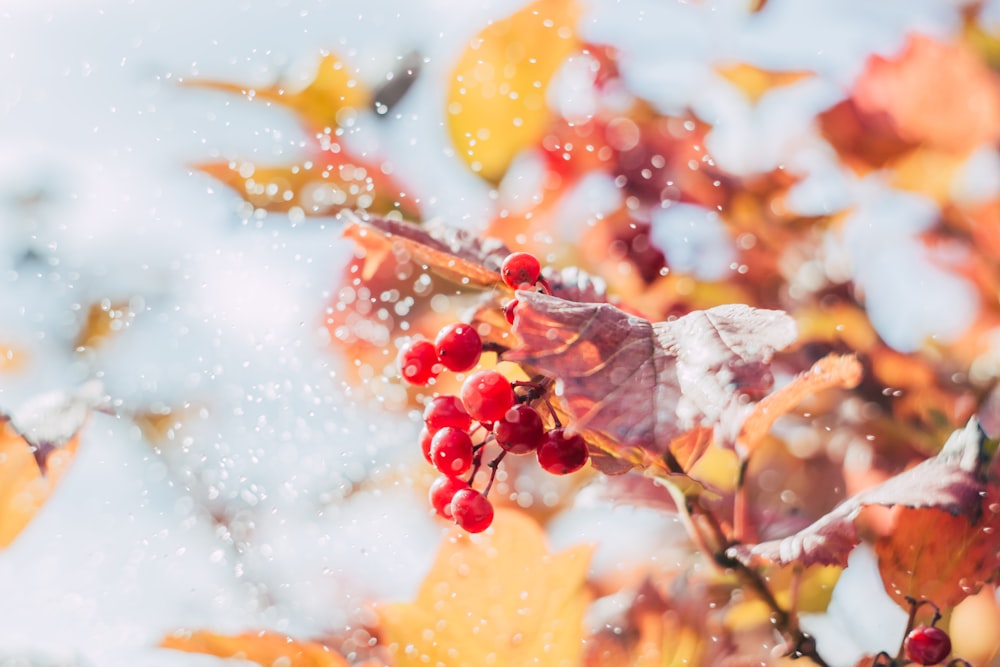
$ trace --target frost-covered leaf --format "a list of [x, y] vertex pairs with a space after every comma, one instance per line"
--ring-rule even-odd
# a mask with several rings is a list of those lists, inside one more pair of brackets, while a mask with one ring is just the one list
[[344, 235], [356, 241], [366, 252], [365, 274], [369, 277], [390, 250], [405, 260], [413, 260], [426, 265], [434, 272], [458, 284], [481, 287], [491, 287], [502, 283], [499, 269], [503, 260], [510, 252], [501, 242], [488, 238], [483, 239], [465, 230], [449, 227], [439, 222], [431, 221], [423, 225], [377, 217], [360, 218], [346, 213], [345, 218], [349, 221], [344, 230]]
[[205, 630], [178, 630], [165, 637], [159, 645], [163, 648], [254, 662], [267, 667], [282, 665], [286, 667], [346, 667], [350, 664], [347, 660], [319, 642], [298, 640], [282, 633], [266, 631], [257, 631], [231, 635], [218, 634]]
[[774, 88], [790, 85], [814, 75], [811, 71], [774, 71], [763, 69], [747, 63], [738, 62], [717, 67], [716, 72], [739, 89], [751, 102], [756, 103], [769, 91]]
[[536, 0], [509, 17], [493, 22], [470, 41], [453, 70], [447, 97], [448, 129], [457, 153], [475, 172], [488, 181], [495, 183], [501, 179], [515, 155], [540, 141], [552, 116], [546, 102], [546, 89], [559, 67], [579, 46], [575, 28], [578, 9], [574, 0]]
[[0, 416], [0, 548], [8, 546], [34, 517], [51, 495], [67, 471], [75, 456], [79, 440], [78, 435], [93, 408], [103, 400], [103, 390], [98, 383], [89, 383], [72, 392], [53, 392], [33, 397], [6, 416]]
[[895, 515], [893, 529], [875, 542], [880, 572], [887, 592], [903, 607], [907, 608], [906, 597], [931, 600], [942, 608], [952, 607], [1000, 574], [1000, 456], [995, 456], [987, 474], [979, 512], [954, 514], [934, 508], [903, 508]]
[[859, 540], [854, 520], [865, 506], [874, 505], [937, 509], [953, 515], [977, 520], [982, 515], [984, 483], [981, 478], [983, 435], [974, 419], [965, 428], [954, 433], [938, 455], [848, 499], [809, 526], [790, 536], [753, 545], [740, 545], [730, 548], [727, 554], [744, 562], [769, 561], [784, 564], [797, 562], [803, 565], [821, 564], [846, 566], [848, 556]]
[[511, 510], [497, 510], [491, 531], [475, 537], [455, 528], [443, 542], [431, 570], [421, 585], [415, 602], [377, 605], [383, 640], [393, 654], [396, 667], [418, 667], [441, 664], [457, 667], [515, 666], [541, 664], [563, 667], [578, 666], [583, 646], [583, 615], [589, 597], [584, 584], [592, 548], [580, 546], [557, 554], [549, 554], [541, 527], [522, 514]]
[[346, 109], [361, 109], [368, 106], [371, 94], [355, 77], [349, 65], [334, 54], [327, 54], [321, 59], [313, 79], [306, 87], [296, 91], [281, 83], [263, 88], [256, 88], [234, 83], [197, 79], [186, 81], [187, 85], [240, 94], [250, 99], [264, 100], [287, 107], [295, 111], [310, 129], [321, 132], [329, 128], [336, 128], [342, 125], [340, 114]]
[[774, 352], [792, 343], [796, 334], [794, 323], [784, 312], [757, 309], [741, 305], [730, 305], [694, 312], [673, 321], [653, 323], [608, 304], [576, 303], [541, 294], [518, 292], [519, 304], [514, 329], [522, 344], [504, 356], [558, 379], [557, 391], [573, 418], [573, 427], [585, 433], [591, 443], [634, 466], [687, 469], [699, 458], [724, 414], [735, 406], [743, 393], [763, 394], [772, 382], [767, 366]]
[[419, 217], [419, 210], [403, 188], [374, 163], [340, 152], [323, 152], [300, 164], [285, 166], [260, 166], [244, 161], [220, 161], [197, 164], [196, 168], [236, 191], [254, 207], [273, 212], [288, 212], [294, 209], [304, 216], [331, 216], [344, 209], [360, 209], [383, 215], [395, 210], [411, 217]]

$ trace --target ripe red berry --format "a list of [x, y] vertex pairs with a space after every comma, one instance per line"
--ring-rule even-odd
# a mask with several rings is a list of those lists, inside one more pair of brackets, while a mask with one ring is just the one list
[[451, 508], [451, 504], [454, 496], [458, 491], [468, 488], [468, 484], [464, 481], [453, 477], [443, 476], [437, 478], [432, 484], [428, 493], [430, 503], [438, 515], [448, 519], [453, 519]]
[[482, 352], [482, 340], [476, 330], [470, 325], [462, 323], [455, 323], [446, 326], [439, 331], [434, 343], [437, 355], [443, 365], [450, 370], [456, 372], [462, 372], [467, 371], [475, 367], [479, 360]]
[[512, 288], [518, 288], [526, 284], [530, 286], [539, 279], [541, 272], [541, 266], [539, 261], [533, 254], [522, 252], [516, 252], [507, 256], [501, 264], [501, 275], [504, 282]]
[[497, 442], [505, 450], [513, 454], [525, 454], [535, 450], [544, 437], [544, 426], [540, 417], [534, 408], [525, 404], [519, 404], [511, 407], [501, 419], [494, 424], [494, 432]]
[[432, 431], [425, 425], [421, 430], [419, 438], [422, 452], [428, 463], [433, 463], [431, 456], [431, 448], [434, 431]]
[[481, 370], [469, 376], [464, 382], [460, 392], [462, 402], [469, 415], [475, 420], [486, 423], [492, 423], [502, 418], [515, 401], [515, 396], [510, 381], [500, 373], [494, 370]]
[[404, 380], [413, 385], [426, 385], [440, 373], [440, 363], [433, 343], [424, 339], [416, 339], [410, 341], [400, 349], [396, 359], [397, 367]]
[[468, 471], [472, 466], [473, 446], [471, 438], [467, 432], [453, 427], [445, 427], [433, 435], [430, 452], [432, 464], [442, 473], [454, 477], [461, 475]]
[[508, 324], [513, 325], [516, 313], [516, 309], [518, 305], [519, 301], [516, 299], [514, 299], [509, 302], [503, 307], [503, 312], [506, 320]]
[[549, 473], [560, 475], [568, 474], [577, 471], [585, 465], [589, 458], [588, 446], [581, 435], [573, 433], [567, 433], [563, 428], [556, 428], [547, 433], [538, 447], [537, 454], [540, 466]]
[[494, 514], [494, 510], [491, 503], [482, 493], [470, 488], [464, 488], [455, 493], [451, 502], [451, 511], [454, 519], [459, 526], [471, 533], [478, 533], [484, 531], [491, 524]]
[[426, 405], [423, 414], [423, 420], [426, 427], [432, 433], [446, 427], [453, 427], [468, 431], [471, 426], [472, 420], [466, 411], [461, 401], [457, 396], [449, 395], [440, 395], [432, 398]]
[[951, 652], [951, 642], [947, 633], [938, 627], [930, 626], [918, 626], [911, 631], [904, 640], [904, 652], [909, 659], [920, 665], [935, 665], [944, 661]]

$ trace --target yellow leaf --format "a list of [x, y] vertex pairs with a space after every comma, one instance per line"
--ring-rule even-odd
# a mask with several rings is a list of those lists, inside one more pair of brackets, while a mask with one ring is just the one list
[[304, 89], [290, 93], [281, 83], [262, 89], [252, 89], [239, 84], [208, 80], [195, 80], [187, 82], [188, 85], [241, 94], [249, 99], [261, 99], [285, 106], [295, 111], [310, 128], [317, 131], [342, 126], [342, 111], [363, 108], [370, 103], [370, 92], [356, 80], [347, 65], [336, 56], [329, 53], [321, 60], [314, 79]]
[[480, 176], [491, 183], [499, 182], [516, 154], [542, 140], [551, 115], [546, 103], [546, 90], [557, 69], [579, 47], [574, 25], [579, 10], [573, 0], [537, 0], [509, 17], [491, 24], [469, 43], [452, 73], [447, 99], [448, 127], [451, 139], [459, 156]]
[[331, 216], [343, 209], [360, 209], [383, 215], [398, 209], [406, 217], [419, 218], [419, 212], [414, 203], [390, 176], [386, 175], [377, 167], [362, 160], [339, 153], [324, 153], [317, 161], [308, 161], [301, 165], [270, 167], [257, 166], [250, 162], [212, 162], [195, 165], [196, 169], [209, 175], [236, 191], [255, 207], [274, 212], [290, 212], [296, 209], [303, 216]]
[[518, 511], [498, 509], [491, 530], [475, 537], [455, 528], [444, 542], [414, 602], [377, 605], [383, 640], [393, 654], [396, 667], [423, 667], [427, 665], [447, 665], [451, 667], [521, 666], [536, 665], [572, 667], [579, 664], [583, 646], [583, 614], [589, 598], [584, 583], [592, 548], [583, 545], [554, 555], [548, 552], [541, 527]]
[[942, 205], [951, 199], [952, 184], [959, 170], [965, 161], [965, 156], [931, 148], [919, 148], [905, 154], [892, 164], [890, 184], [897, 188], [925, 195]]
[[715, 71], [740, 90], [752, 103], [756, 103], [769, 91], [773, 88], [790, 85], [814, 75], [810, 71], [770, 71], [745, 63], [740, 62], [735, 64], [717, 67]]
[[8, 547], [34, 517], [52, 493], [64, 475], [75, 455], [78, 439], [75, 435], [64, 444], [50, 453], [45, 460], [46, 475], [43, 475], [30, 445], [13, 427], [8, 420], [0, 423], [0, 548]]
[[265, 631], [248, 632], [235, 635], [222, 635], [203, 630], [195, 631], [181, 630], [164, 637], [160, 647], [194, 653], [203, 653], [223, 658], [235, 658], [258, 663], [267, 667], [348, 667], [350, 663], [325, 645], [315, 641], [301, 641], [280, 633]]
[[105, 341], [112, 335], [126, 326], [133, 315], [127, 301], [112, 302], [106, 298], [90, 305], [83, 323], [74, 343], [74, 349], [87, 348], [95, 348]]

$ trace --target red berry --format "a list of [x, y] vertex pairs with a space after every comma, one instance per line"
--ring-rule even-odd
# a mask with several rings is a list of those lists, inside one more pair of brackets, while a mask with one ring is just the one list
[[460, 392], [461, 399], [466, 410], [470, 416], [480, 422], [491, 423], [500, 420], [515, 401], [515, 396], [510, 382], [500, 373], [494, 370], [481, 370], [469, 376], [464, 382]]
[[430, 452], [433, 465], [443, 474], [456, 477], [468, 471], [472, 467], [473, 445], [471, 438], [467, 432], [453, 427], [445, 427], [433, 435]]
[[510, 325], [513, 325], [516, 313], [516, 309], [518, 305], [519, 301], [516, 299], [514, 299], [509, 302], [503, 307], [503, 311], [505, 318]]
[[420, 443], [422, 452], [428, 463], [433, 463], [431, 456], [431, 448], [434, 432], [426, 426], [421, 429], [420, 436]]
[[499, 445], [507, 451], [513, 454], [525, 454], [535, 450], [541, 442], [544, 435], [544, 426], [540, 417], [534, 408], [525, 404], [519, 404], [511, 407], [502, 418], [494, 424], [494, 434]]
[[454, 519], [459, 526], [471, 533], [478, 533], [488, 528], [493, 519], [494, 511], [492, 505], [486, 497], [476, 490], [469, 488], [465, 488], [454, 493], [451, 503], [451, 511]]
[[512, 288], [518, 288], [523, 285], [532, 285], [539, 279], [541, 272], [541, 266], [538, 259], [533, 254], [522, 252], [516, 252], [507, 256], [501, 264], [501, 275], [504, 282]]
[[451, 505], [453, 498], [458, 491], [468, 488], [468, 484], [461, 479], [445, 476], [437, 478], [432, 484], [428, 493], [430, 502], [436, 513], [441, 516], [448, 519], [453, 519]]
[[563, 475], [577, 471], [585, 465], [589, 458], [588, 446], [581, 435], [573, 433], [567, 433], [563, 428], [556, 428], [548, 432], [543, 439], [537, 450], [538, 461], [542, 468], [552, 474]]
[[445, 427], [453, 427], [468, 431], [473, 421], [466, 411], [461, 401], [457, 396], [449, 395], [439, 395], [431, 399], [426, 405], [423, 414], [423, 420], [426, 427], [433, 433]]
[[482, 352], [482, 341], [478, 333], [472, 326], [462, 323], [454, 323], [442, 328], [438, 334], [434, 343], [437, 355], [443, 365], [453, 372], [463, 372], [472, 369], [478, 362]]
[[400, 349], [396, 359], [397, 367], [404, 380], [413, 385], [426, 385], [440, 373], [440, 363], [433, 343], [424, 339], [416, 339], [409, 342]]
[[951, 642], [947, 633], [938, 627], [930, 626], [918, 626], [909, 633], [904, 641], [904, 650], [907, 657], [914, 662], [921, 665], [935, 665], [944, 661], [951, 652]]

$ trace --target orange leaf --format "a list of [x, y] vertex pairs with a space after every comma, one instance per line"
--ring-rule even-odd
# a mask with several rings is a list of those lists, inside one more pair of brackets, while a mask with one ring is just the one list
[[258, 663], [267, 667], [282, 665], [286, 667], [350, 667], [348, 661], [319, 642], [298, 640], [281, 633], [265, 631], [249, 632], [236, 635], [222, 635], [203, 630], [195, 631], [176, 631], [163, 639], [160, 647], [193, 653], [202, 653], [224, 658], [234, 658]]
[[63, 477], [75, 455], [79, 439], [75, 435], [59, 448], [52, 451], [46, 458], [46, 475], [42, 474], [31, 445], [18, 433], [7, 420], [0, 424], [0, 548], [8, 547], [39, 511]]
[[[912, 35], [902, 53], [891, 59], [873, 56], [856, 84], [853, 98], [862, 113], [870, 115], [886, 114], [900, 139], [960, 154], [966, 154], [981, 144], [993, 144], [1000, 138], [1000, 80], [972, 50], [961, 44], [944, 43], [923, 35]], [[926, 85], [929, 80], [937, 82], [932, 86]]]
[[327, 54], [320, 62], [313, 80], [304, 88], [296, 92], [287, 90], [284, 85], [278, 84], [263, 89], [254, 89], [237, 84], [207, 80], [190, 80], [187, 85], [241, 94], [249, 99], [264, 99], [290, 108], [295, 111], [312, 130], [318, 131], [343, 126], [341, 112], [345, 109], [359, 109], [369, 105], [370, 93], [356, 80], [346, 64], [335, 55]]
[[418, 667], [441, 664], [453, 667], [520, 666], [534, 664], [568, 667], [579, 664], [583, 646], [583, 614], [589, 599], [584, 584], [592, 548], [582, 545], [557, 554], [549, 554], [541, 527], [518, 511], [499, 509], [490, 531], [479, 536], [471, 536], [456, 527], [442, 544], [431, 570], [424, 580], [413, 603], [379, 604], [376, 609], [381, 620], [383, 640], [393, 654], [395, 667]]
[[397, 210], [406, 216], [419, 217], [418, 208], [398, 184], [375, 165], [363, 160], [330, 151], [300, 165], [262, 167], [249, 162], [223, 161], [198, 164], [193, 166], [235, 190], [253, 206], [273, 212], [287, 212], [296, 209], [304, 216], [325, 216], [332, 215], [343, 209], [360, 209], [382, 214]]
[[557, 70], [579, 45], [574, 26], [579, 11], [574, 0], [536, 0], [508, 18], [491, 23], [470, 42], [453, 70], [448, 93], [448, 129], [459, 156], [481, 177], [492, 183], [499, 182], [512, 160], [521, 150], [539, 143], [549, 123], [551, 114], [546, 103], [546, 89]]
[[769, 91], [773, 88], [790, 85], [815, 75], [808, 71], [770, 71], [745, 63], [740, 62], [733, 64], [717, 67], [716, 72], [739, 89], [752, 103], [756, 103]]
[[978, 590], [1000, 567], [1000, 507], [984, 507], [985, 518], [975, 522], [966, 516], [951, 514], [942, 510], [900, 508], [891, 533], [879, 539], [874, 545], [885, 590], [905, 609], [909, 607], [905, 597], [930, 600], [942, 608], [950, 608]]
[[768, 395], [759, 402], [743, 423], [737, 442], [748, 453], [754, 449], [759, 441], [769, 432], [775, 420], [781, 416], [786, 414], [807, 397], [826, 389], [836, 387], [853, 388], [860, 382], [862, 374], [861, 365], [853, 355], [838, 356], [830, 355], [818, 361], [807, 371], [799, 375], [790, 383]]

